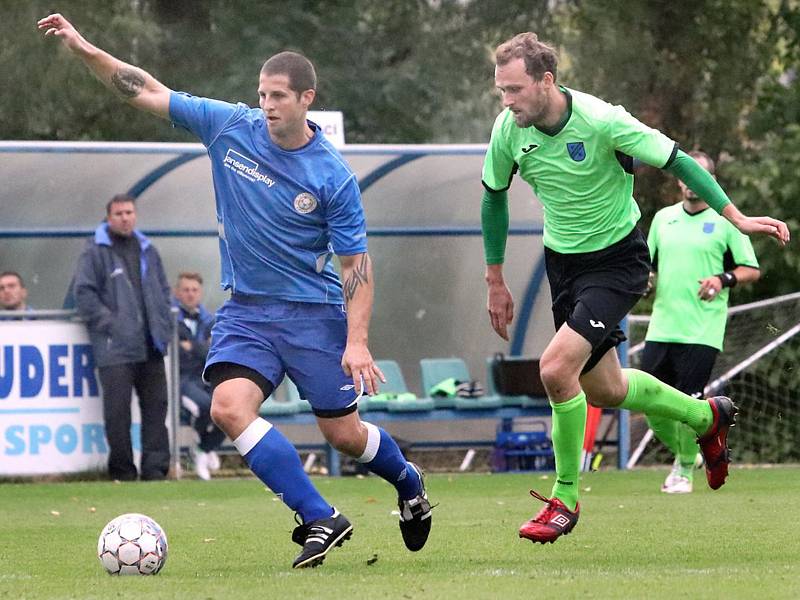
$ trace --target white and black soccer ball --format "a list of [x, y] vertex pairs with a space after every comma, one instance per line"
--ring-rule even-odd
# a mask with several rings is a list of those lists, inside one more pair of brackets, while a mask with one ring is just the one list
[[166, 561], [168, 547], [166, 533], [153, 519], [141, 514], [129, 513], [116, 517], [103, 528], [98, 541], [98, 557], [104, 568], [112, 575], [155, 575], [162, 569]]

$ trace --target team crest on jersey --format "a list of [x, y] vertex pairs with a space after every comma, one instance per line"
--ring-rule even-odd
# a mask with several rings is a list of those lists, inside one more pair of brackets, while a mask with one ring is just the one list
[[710, 234], [714, 232], [715, 227], [715, 223], [713, 222], [704, 222], [703, 225], [703, 232], [706, 234]]
[[583, 142], [572, 142], [566, 144], [569, 156], [576, 162], [580, 162], [584, 160], [586, 156], [586, 151]]
[[318, 203], [316, 198], [311, 194], [306, 192], [302, 192], [295, 197], [294, 202], [294, 207], [296, 211], [302, 214], [306, 214], [310, 213], [316, 209]]

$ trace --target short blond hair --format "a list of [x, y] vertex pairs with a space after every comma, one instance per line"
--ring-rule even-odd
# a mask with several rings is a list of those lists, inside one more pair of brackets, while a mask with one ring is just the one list
[[550, 46], [540, 41], [535, 33], [525, 32], [517, 35], [499, 45], [495, 51], [495, 61], [498, 66], [503, 66], [515, 59], [520, 58], [524, 60], [526, 73], [531, 76], [534, 80], [539, 81], [543, 78], [545, 72], [551, 72], [555, 81], [557, 77], [557, 71], [558, 57], [556, 51]]

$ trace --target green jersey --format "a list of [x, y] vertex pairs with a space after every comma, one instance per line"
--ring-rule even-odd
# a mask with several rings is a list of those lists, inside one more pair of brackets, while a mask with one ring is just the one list
[[651, 319], [646, 336], [647, 341], [667, 342], [706, 345], [722, 350], [727, 314], [729, 288], [724, 288], [713, 300], [705, 301], [698, 297], [699, 281], [737, 266], [759, 267], [750, 240], [724, 218], [709, 208], [690, 216], [679, 203], [659, 210], [653, 218], [648, 238], [651, 257], [658, 274], [655, 299]]
[[561, 253], [591, 252], [605, 248], [625, 237], [634, 227], [641, 214], [633, 196], [632, 157], [658, 168], [665, 168], [677, 150], [677, 145], [662, 133], [646, 126], [633, 117], [621, 106], [614, 106], [590, 95], [561, 87], [561, 91], [567, 95], [568, 110], [565, 120], [554, 130], [540, 130], [535, 126], [520, 128], [515, 124], [512, 113], [507, 109], [500, 113], [495, 122], [484, 163], [482, 178], [484, 186], [493, 191], [507, 190], [516, 171], [531, 186], [544, 208], [544, 246]]

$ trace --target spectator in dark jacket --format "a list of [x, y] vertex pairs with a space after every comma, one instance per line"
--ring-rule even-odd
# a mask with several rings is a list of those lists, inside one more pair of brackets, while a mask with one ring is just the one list
[[180, 364], [180, 387], [182, 407], [189, 413], [191, 422], [198, 436], [198, 446], [193, 453], [196, 472], [200, 479], [207, 480], [211, 479], [211, 472], [219, 469], [220, 460], [216, 450], [225, 438], [225, 434], [215, 425], [210, 416], [211, 404], [211, 387], [203, 381], [202, 376], [208, 352], [214, 318], [202, 305], [203, 279], [199, 273], [189, 272], [180, 272], [174, 292], [179, 312], [178, 325]]
[[131, 440], [131, 393], [136, 388], [141, 414], [141, 480], [165, 479], [169, 466], [169, 441], [165, 422], [167, 413], [168, 399], [164, 359], [172, 330], [169, 285], [157, 250], [144, 235], [135, 229], [136, 217], [134, 198], [127, 195], [116, 195], [107, 203], [107, 220], [96, 229], [94, 237], [88, 240], [80, 256], [74, 279], [75, 302], [80, 315], [86, 320], [102, 387], [106, 436], [109, 446], [109, 474], [113, 479], [135, 480], [138, 474], [133, 459]]

